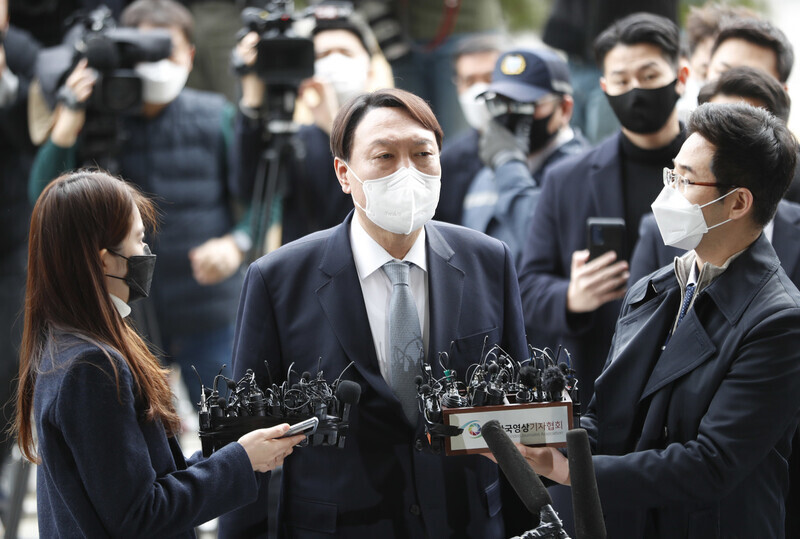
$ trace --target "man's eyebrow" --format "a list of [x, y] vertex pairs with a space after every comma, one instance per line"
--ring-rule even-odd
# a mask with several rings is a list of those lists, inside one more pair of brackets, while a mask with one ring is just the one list
[[691, 166], [679, 163], [674, 159], [672, 161], [673, 164], [673, 168], [679, 167], [691, 173], [695, 172], [693, 168]]
[[[368, 144], [368, 147], [379, 146], [383, 146], [395, 144], [399, 142], [397, 139], [375, 139]], [[435, 144], [434, 140], [420, 138], [413, 141], [413, 145], [417, 146], [432, 144], [431, 145]]]

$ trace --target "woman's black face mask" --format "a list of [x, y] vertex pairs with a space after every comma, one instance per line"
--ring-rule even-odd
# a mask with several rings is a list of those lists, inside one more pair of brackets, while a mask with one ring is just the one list
[[142, 298], [148, 297], [152, 280], [156, 259], [156, 255], [150, 252], [149, 246], [145, 245], [144, 250], [146, 254], [126, 257], [109, 249], [111, 253], [127, 260], [128, 268], [126, 275], [122, 277], [106, 274], [106, 276], [122, 280], [129, 286], [129, 293], [128, 304]]

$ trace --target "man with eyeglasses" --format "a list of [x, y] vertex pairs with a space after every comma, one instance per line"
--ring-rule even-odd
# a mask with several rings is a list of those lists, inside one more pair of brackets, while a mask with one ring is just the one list
[[567, 63], [555, 53], [547, 50], [518, 49], [507, 52], [500, 56], [492, 74], [492, 82], [480, 97], [491, 119], [481, 134], [479, 144], [479, 155], [485, 166], [472, 180], [463, 202], [462, 225], [481, 231], [506, 243], [518, 264], [538, 196], [541, 179], [548, 168], [565, 157], [582, 153], [589, 143], [569, 126], [574, 104]]
[[[652, 206], [664, 243], [689, 249], [682, 257], [633, 284], [624, 298], [608, 360], [595, 385], [595, 395], [580, 423], [589, 433], [595, 473], [609, 537], [784, 537], [785, 502], [789, 486], [787, 462], [800, 415], [800, 292], [787, 275], [764, 232], [792, 178], [797, 158], [797, 142], [782, 122], [763, 109], [744, 104], [703, 104], [689, 117], [688, 138], [675, 158], [674, 168], [662, 174], [666, 184]], [[535, 471], [565, 485], [571, 484], [567, 458], [555, 449], [520, 447]]]

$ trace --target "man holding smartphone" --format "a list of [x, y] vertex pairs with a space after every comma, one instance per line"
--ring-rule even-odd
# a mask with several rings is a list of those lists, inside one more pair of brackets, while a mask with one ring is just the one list
[[[629, 252], [637, 241], [638, 223], [662, 188], [661, 171], [677, 153], [685, 137], [678, 120], [675, 104], [684, 88], [689, 69], [679, 64], [679, 28], [667, 18], [638, 12], [622, 19], [601, 33], [595, 43], [596, 62], [604, 69], [600, 84], [622, 126], [621, 131], [588, 152], [562, 160], [545, 174], [540, 198], [521, 258], [520, 285], [528, 335], [547, 335], [550, 346], [561, 344], [570, 352], [581, 384], [581, 399], [585, 404], [592, 397], [594, 381], [606, 360], [627, 277]], [[607, 252], [590, 261], [587, 239], [587, 219], [593, 217], [617, 218], [625, 221], [624, 247], [620, 253]]]

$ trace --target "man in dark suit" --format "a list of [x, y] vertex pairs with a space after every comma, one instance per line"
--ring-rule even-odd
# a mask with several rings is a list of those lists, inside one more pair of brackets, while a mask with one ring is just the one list
[[[797, 157], [797, 143], [783, 122], [762, 109], [743, 104], [703, 104], [689, 117], [688, 136], [653, 208], [660, 231], [667, 242], [690, 250], [672, 264], [636, 282], [625, 296], [607, 363], [595, 386], [595, 396], [580, 424], [589, 431], [594, 466], [609, 537], [783, 537], [788, 480], [788, 458], [800, 415], [800, 292], [788, 277], [764, 232], [791, 180]], [[536, 471], [563, 484], [571, 483], [566, 456], [552, 449], [521, 448]]]
[[[665, 17], [638, 12], [622, 19], [603, 32], [594, 44], [597, 61], [605, 73], [600, 83], [622, 125], [621, 131], [588, 152], [560, 160], [544, 175], [542, 191], [520, 260], [520, 284], [527, 331], [541, 340], [544, 335], [549, 346], [561, 344], [571, 353], [581, 386], [581, 400], [588, 402], [608, 351], [621, 298], [624, 294], [630, 250], [636, 242], [639, 222], [660, 190], [662, 169], [670, 164], [684, 139], [675, 108], [676, 101], [683, 91], [688, 69], [679, 64], [680, 37], [678, 27]], [[627, 226], [625, 246], [617, 259], [612, 251], [590, 261], [587, 246], [586, 222], [588, 217], [616, 217], [625, 219]]]
[[[765, 71], [750, 67], [734, 67], [720, 75], [718, 79], [703, 86], [698, 95], [699, 103], [721, 103], [744, 102], [764, 108], [786, 123], [789, 118], [789, 98], [782, 85]], [[783, 199], [778, 205], [774, 219], [764, 227], [764, 236], [771, 242], [785, 272], [796, 286], [800, 286], [800, 205]], [[650, 214], [642, 218], [638, 241], [631, 258], [629, 285], [633, 285], [641, 278], [672, 262], [675, 258], [683, 255], [686, 250], [664, 245], [654, 216]], [[800, 531], [800, 517], [794, 509], [800, 498], [800, 430], [795, 435], [789, 466], [789, 493], [786, 506], [786, 537], [796, 537]]]
[[[434, 359], [440, 351], [450, 351], [449, 367], [461, 374], [480, 357], [484, 342], [499, 344], [516, 359], [527, 355], [516, 274], [507, 246], [496, 240], [457, 226], [431, 222], [439, 192], [441, 129], [426, 102], [402, 90], [379, 90], [350, 101], [337, 115], [330, 138], [335, 170], [343, 191], [352, 196], [355, 209], [339, 226], [307, 236], [261, 258], [249, 268], [240, 303], [233, 362], [236, 379], [252, 368], [260, 380], [284, 381], [291, 363], [295, 372], [317, 372], [318, 361], [327, 378], [335, 378], [352, 362], [344, 376], [361, 385], [361, 399], [350, 415], [351, 429], [344, 448], [308, 447], [284, 465], [280, 533], [290, 537], [319, 537], [326, 534], [342, 537], [504, 537], [497, 467], [476, 456], [452, 457], [430, 454], [418, 415], [413, 377], [420, 368], [420, 352], [440, 377], [441, 366]], [[418, 336], [405, 344], [397, 343], [394, 289], [390, 268], [405, 264], [416, 315], [412, 324]], [[220, 527], [222, 537], [260, 536], [267, 533], [266, 488], [262, 488], [259, 502], [223, 518]], [[398, 379], [409, 376], [411, 381], [398, 385]]]

